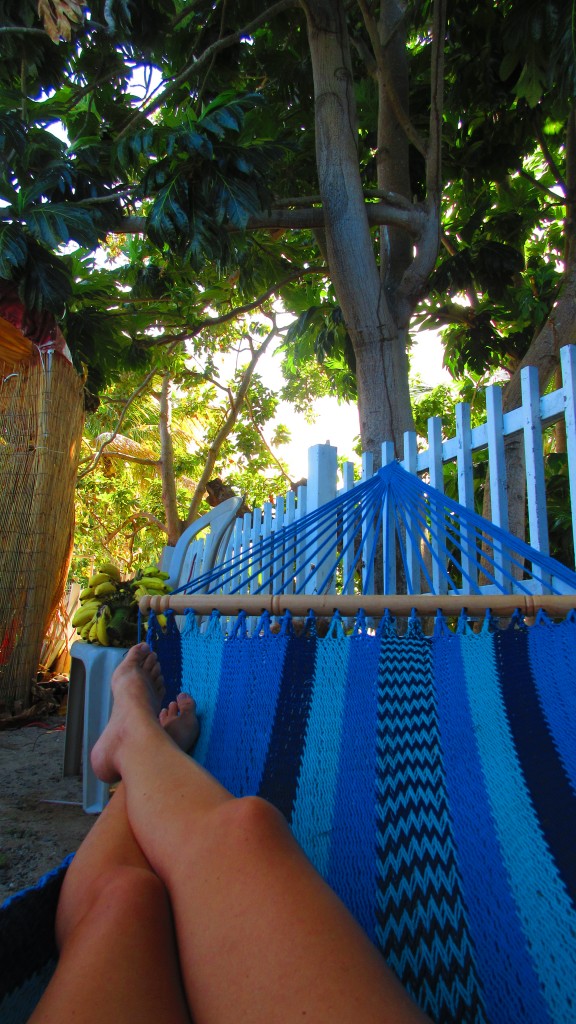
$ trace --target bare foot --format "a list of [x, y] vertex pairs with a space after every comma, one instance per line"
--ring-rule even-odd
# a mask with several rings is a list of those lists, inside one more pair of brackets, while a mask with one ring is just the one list
[[146, 643], [140, 643], [131, 648], [112, 674], [111, 685], [114, 701], [110, 721], [95, 745], [91, 755], [92, 766], [98, 778], [106, 782], [118, 781], [119, 775], [119, 751], [127, 730], [144, 725], [156, 728], [164, 689], [161, 667], [155, 654]]
[[179, 748], [185, 752], [190, 751], [196, 742], [200, 731], [196, 711], [196, 704], [192, 697], [184, 693], [179, 693], [176, 700], [170, 703], [167, 708], [161, 710], [159, 714], [159, 722]]

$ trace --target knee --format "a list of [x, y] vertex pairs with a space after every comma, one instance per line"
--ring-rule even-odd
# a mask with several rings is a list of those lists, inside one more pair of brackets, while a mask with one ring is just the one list
[[251, 796], [233, 800], [221, 805], [217, 812], [218, 818], [215, 824], [214, 836], [219, 844], [223, 844], [229, 850], [249, 850], [254, 848], [262, 851], [274, 844], [291, 839], [291, 833], [283, 816], [273, 805], [258, 797]]
[[105, 871], [90, 881], [90, 891], [86, 893], [86, 899], [76, 911], [61, 900], [58, 908], [56, 920], [56, 937], [60, 950], [78, 926], [89, 920], [94, 927], [103, 926], [112, 928], [116, 924], [120, 929], [127, 919], [141, 921], [144, 927], [148, 921], [156, 920], [159, 915], [171, 915], [167, 891], [158, 877], [150, 871], [143, 868], [122, 865]]
[[105, 872], [100, 877], [95, 903], [107, 908], [112, 912], [116, 908], [120, 908], [124, 912], [130, 910], [137, 911], [141, 907], [145, 907], [149, 905], [160, 906], [168, 902], [167, 893], [164, 885], [158, 877], [150, 870], [138, 867], [123, 865]]

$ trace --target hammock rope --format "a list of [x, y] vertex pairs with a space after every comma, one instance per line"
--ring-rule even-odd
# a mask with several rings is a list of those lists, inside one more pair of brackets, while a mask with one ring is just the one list
[[[409, 594], [420, 593], [419, 579], [414, 578], [407, 545], [418, 571], [430, 593], [483, 593], [477, 578], [484, 578], [493, 591], [504, 594], [513, 591], [528, 594], [536, 589], [554, 594], [576, 591], [576, 574], [551, 557], [541, 553], [473, 511], [462, 506], [394, 462], [380, 469], [373, 477], [274, 534], [241, 551], [183, 587], [176, 593], [283, 593], [289, 581], [295, 581], [294, 593], [304, 593], [318, 574], [324, 581], [321, 592], [333, 590], [339, 569], [342, 573], [342, 593], [349, 592], [361, 567], [365, 581], [371, 576], [380, 536], [384, 533], [384, 551], [390, 553], [397, 545], [403, 565]], [[435, 573], [440, 583], [434, 586]]]
[[350, 631], [337, 611], [321, 638], [317, 616], [309, 613], [298, 632], [288, 611], [277, 624], [266, 610], [251, 631], [245, 610], [226, 634], [220, 613], [213, 612], [207, 625], [189, 611], [181, 633], [170, 611], [166, 633], [154, 621], [148, 635], [168, 678], [178, 650], [180, 686], [196, 698], [202, 734], [194, 756], [237, 796], [258, 793], [281, 809], [308, 856], [349, 908], [419, 1004], [435, 1022], [488, 1022], [492, 1024], [562, 1024], [576, 1018], [576, 749], [574, 723], [576, 719], [576, 612], [556, 624], [541, 610], [530, 627], [517, 612], [505, 629], [486, 611], [480, 631], [472, 629], [463, 610], [453, 631], [442, 613], [436, 612], [432, 636], [425, 635], [418, 615], [410, 614], [405, 635], [399, 635], [392, 614], [383, 612], [376, 630], [361, 609]]

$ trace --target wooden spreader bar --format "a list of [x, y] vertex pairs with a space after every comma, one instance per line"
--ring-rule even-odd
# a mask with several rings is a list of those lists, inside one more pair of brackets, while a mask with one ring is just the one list
[[206, 595], [181, 595], [145, 595], [139, 602], [140, 611], [145, 614], [150, 610], [159, 613], [171, 609], [179, 615], [190, 609], [201, 615], [208, 615], [215, 609], [224, 615], [237, 615], [241, 610], [254, 617], [266, 611], [275, 616], [281, 616], [286, 610], [297, 616], [305, 616], [311, 610], [317, 616], [329, 617], [337, 610], [344, 616], [355, 616], [360, 608], [369, 616], [381, 617], [387, 609], [394, 616], [409, 616], [413, 609], [418, 615], [430, 616], [439, 610], [446, 616], [458, 616], [463, 609], [471, 616], [483, 616], [488, 608], [496, 615], [511, 615], [517, 608], [525, 617], [532, 618], [541, 608], [552, 617], [564, 616], [576, 606], [576, 595], [529, 595], [523, 594], [501, 595], [285, 595]]

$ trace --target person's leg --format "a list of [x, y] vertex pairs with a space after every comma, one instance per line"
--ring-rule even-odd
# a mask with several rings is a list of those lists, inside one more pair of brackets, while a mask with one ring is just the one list
[[124, 780], [128, 820], [142, 852], [167, 887], [173, 911], [182, 976], [190, 1011], [196, 1024], [300, 1022], [304, 1016], [315, 1022], [378, 1024], [421, 1021], [425, 1019], [404, 992], [366, 936], [303, 855], [280, 814], [259, 798], [235, 799], [203, 769], [179, 751], [159, 727], [155, 714], [156, 697], [149, 680], [157, 661], [145, 644], [136, 646], [113, 676], [114, 704], [111, 721], [92, 753], [94, 770], [106, 782], [120, 775]]
[[119, 867], [111, 871], [90, 909], [66, 935], [54, 975], [30, 1019], [30, 1024], [60, 1024], [74, 1020], [81, 1024], [101, 1024], [108, 1021], [118, 1024], [190, 1024], [190, 1017], [181, 981], [170, 905], [164, 885], [150, 870], [131, 867]]
[[[35, 1024], [56, 1024], [73, 1019], [88, 1024], [108, 1019], [117, 1023], [139, 1021], [151, 1023], [189, 1024], [190, 1018], [182, 987], [171, 910], [165, 888], [153, 871], [136, 842], [127, 818], [124, 788], [121, 782], [118, 789], [82, 844], [66, 873], [57, 909], [56, 932], [60, 956], [55, 974], [32, 1019]], [[194, 702], [188, 695], [181, 695], [160, 713], [159, 721], [175, 744], [185, 750], [190, 749], [199, 734]], [[152, 674], [153, 685], [160, 695], [163, 681], [157, 665]]]
[[[58, 905], [56, 924], [57, 945], [62, 945], [68, 932], [76, 926], [85, 913], [89, 913], [93, 902], [99, 896], [102, 886], [107, 884], [109, 874], [115, 867], [133, 867], [151, 871], [152, 869], [137, 843], [127, 818], [124, 787], [121, 783], [79, 848], [66, 873]], [[158, 714], [160, 723], [177, 746], [186, 751], [191, 749], [198, 736], [198, 725], [193, 698], [181, 693], [176, 700]], [[158, 668], [156, 683], [158, 692], [162, 693], [162, 681]]]

